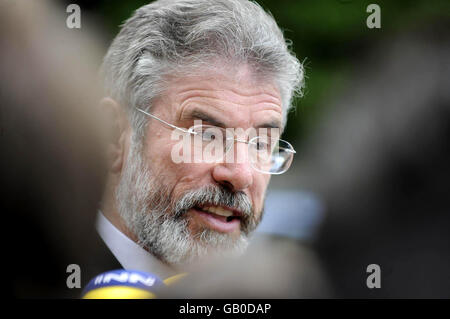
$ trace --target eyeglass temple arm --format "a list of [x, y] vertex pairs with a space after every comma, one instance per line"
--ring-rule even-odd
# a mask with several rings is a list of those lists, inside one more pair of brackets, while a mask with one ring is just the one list
[[147, 115], [148, 116], [152, 117], [152, 118], [157, 120], [175, 129], [177, 129], [183, 131], [185, 133], [197, 134], [194, 132], [192, 132], [176, 126], [169, 123], [147, 112], [139, 108], [135, 107], [137, 110]]

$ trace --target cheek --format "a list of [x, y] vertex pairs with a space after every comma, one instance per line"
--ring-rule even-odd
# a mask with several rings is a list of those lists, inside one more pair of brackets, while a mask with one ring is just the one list
[[172, 184], [175, 194], [188, 190], [192, 190], [208, 183], [208, 178], [212, 169], [212, 165], [191, 163], [177, 163], [172, 158], [172, 150], [177, 142], [175, 141], [159, 139], [160, 140], [154, 142], [151, 147], [148, 145], [146, 152], [146, 158], [152, 172], [156, 175], [163, 177], [163, 182]]
[[270, 175], [261, 174], [261, 175], [255, 177], [254, 180], [252, 191], [255, 211], [259, 212], [262, 208], [264, 199], [268, 184], [270, 180]]
[[171, 142], [172, 141], [161, 138], [155, 138], [148, 141], [145, 151], [145, 156], [147, 163], [153, 174], [164, 178], [164, 180], [169, 179], [167, 181], [174, 177], [177, 174], [175, 174], [177, 166], [171, 159], [171, 151], [172, 147]]

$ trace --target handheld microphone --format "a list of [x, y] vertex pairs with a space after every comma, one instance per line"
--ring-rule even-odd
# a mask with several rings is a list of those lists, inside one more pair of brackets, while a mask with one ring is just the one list
[[140, 271], [120, 269], [102, 273], [91, 280], [84, 289], [82, 293], [82, 299], [153, 299], [157, 297], [156, 292], [166, 286], [160, 278], [153, 274]]

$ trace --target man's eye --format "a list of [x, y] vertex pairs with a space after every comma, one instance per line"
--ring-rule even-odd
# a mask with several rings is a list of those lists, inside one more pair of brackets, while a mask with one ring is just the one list
[[212, 141], [216, 139], [216, 135], [212, 132], [208, 131], [204, 131], [202, 135], [202, 139], [205, 141]]
[[256, 149], [259, 151], [264, 151], [268, 150], [268, 143], [262, 142], [257, 142], [256, 145]]

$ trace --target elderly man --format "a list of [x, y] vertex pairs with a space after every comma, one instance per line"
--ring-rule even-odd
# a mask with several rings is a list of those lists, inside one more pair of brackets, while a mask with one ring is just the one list
[[[169, 1], [160, 0], [140, 8], [125, 23], [104, 57], [103, 70], [107, 95], [102, 101], [102, 106], [111, 116], [116, 132], [110, 146], [109, 177], [97, 225], [100, 235], [122, 267], [152, 272], [163, 278], [182, 268], [207, 256], [243, 253], [248, 243], [248, 237], [262, 219], [265, 194], [271, 175], [284, 173], [289, 167], [295, 152], [290, 144], [279, 139], [279, 132], [283, 130], [293, 95], [300, 92], [303, 77], [302, 66], [290, 51], [283, 36], [274, 19], [255, 3], [242, 0], [191, 0]], [[174, 159], [175, 149], [181, 142], [173, 136], [175, 131], [190, 143], [183, 143], [183, 152], [190, 154], [200, 149], [201, 155], [212, 141], [216, 149], [214, 161], [196, 158], [191, 161]]]

